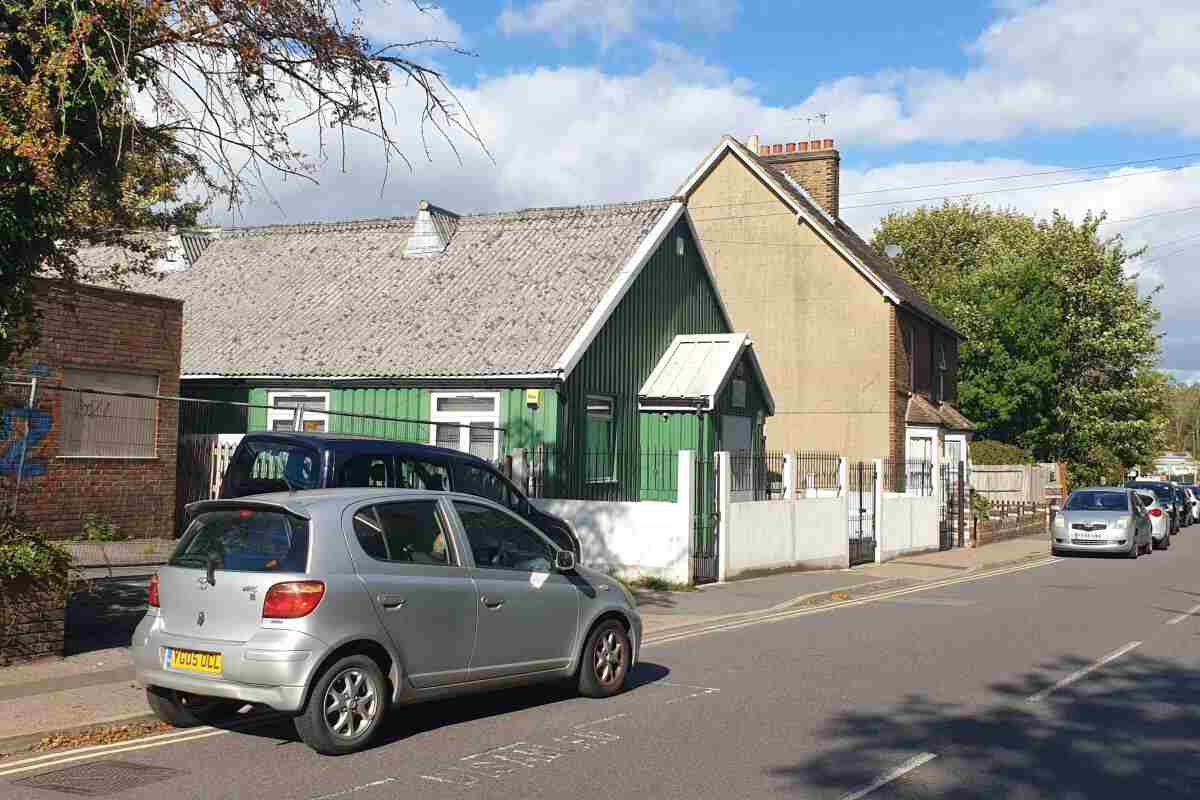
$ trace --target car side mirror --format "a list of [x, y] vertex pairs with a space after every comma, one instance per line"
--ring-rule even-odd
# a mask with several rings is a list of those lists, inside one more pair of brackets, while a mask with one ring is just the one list
[[564, 573], [575, 571], [576, 563], [574, 553], [567, 550], [558, 550], [556, 553], [555, 565], [556, 571]]

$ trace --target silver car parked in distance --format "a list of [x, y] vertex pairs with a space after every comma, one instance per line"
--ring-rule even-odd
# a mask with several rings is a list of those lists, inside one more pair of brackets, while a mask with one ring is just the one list
[[1100, 486], [1083, 488], [1072, 491], [1062, 509], [1055, 517], [1051, 533], [1052, 552], [1056, 555], [1071, 552], [1082, 552], [1119, 554], [1135, 559], [1144, 552], [1149, 553], [1154, 548], [1153, 524], [1138, 491], [1126, 488]]
[[583, 695], [602, 698], [619, 692], [638, 657], [643, 626], [631, 594], [615, 579], [575, 564], [573, 553], [558, 548], [522, 518], [478, 496], [393, 489], [333, 489], [201, 502], [188, 507], [191, 520], [172, 557], [151, 583], [150, 609], [134, 633], [131, 656], [153, 712], [176, 726], [198, 725], [250, 702], [293, 714], [298, 734], [313, 750], [333, 755], [356, 751], [371, 743], [387, 708], [476, 691], [572, 677]]

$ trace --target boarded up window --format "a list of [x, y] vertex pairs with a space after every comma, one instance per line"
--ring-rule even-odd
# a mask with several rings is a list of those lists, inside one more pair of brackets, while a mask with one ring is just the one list
[[158, 376], [141, 373], [66, 368], [63, 374], [64, 384], [69, 387], [94, 390], [98, 392], [62, 392], [62, 456], [106, 458], [152, 458], [156, 456], [157, 400], [100, 393], [109, 392], [155, 395], [158, 389]]

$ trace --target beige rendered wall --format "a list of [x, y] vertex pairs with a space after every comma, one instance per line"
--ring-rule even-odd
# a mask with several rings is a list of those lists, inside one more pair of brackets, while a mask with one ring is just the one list
[[742, 163], [727, 152], [688, 197], [688, 205], [736, 330], [750, 332], [777, 406], [775, 416], [767, 420], [767, 445], [772, 450], [831, 449], [855, 460], [887, 457], [889, 450], [891, 311], [882, 294], [806, 223], [798, 223], [795, 214]]

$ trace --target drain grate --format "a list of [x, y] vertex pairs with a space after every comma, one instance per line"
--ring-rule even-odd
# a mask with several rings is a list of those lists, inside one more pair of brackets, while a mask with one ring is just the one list
[[175, 769], [118, 761], [98, 761], [42, 774], [14, 781], [16, 785], [59, 792], [79, 796], [105, 796], [167, 780], [183, 773]]

